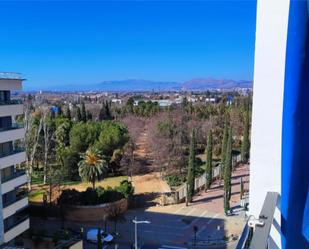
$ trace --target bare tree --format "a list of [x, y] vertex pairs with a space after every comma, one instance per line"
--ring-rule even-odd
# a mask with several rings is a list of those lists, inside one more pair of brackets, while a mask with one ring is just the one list
[[28, 187], [30, 191], [31, 189], [31, 178], [33, 171], [33, 164], [35, 156], [38, 146], [39, 142], [40, 134], [42, 130], [43, 122], [43, 118], [41, 114], [39, 114], [39, 123], [38, 125], [34, 125], [34, 114], [31, 110], [29, 104], [27, 103], [26, 105], [24, 117], [24, 123], [26, 135], [25, 134], [26, 155], [27, 153], [26, 159], [27, 169], [28, 183]]

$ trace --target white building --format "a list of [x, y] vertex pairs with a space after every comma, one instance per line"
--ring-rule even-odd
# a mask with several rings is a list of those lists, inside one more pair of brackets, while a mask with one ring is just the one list
[[23, 106], [21, 102], [16, 100], [11, 100], [11, 91], [22, 89], [22, 79], [19, 74], [7, 73], [0, 73], [0, 177], [0, 193], [2, 197], [0, 200], [0, 245], [14, 243], [14, 239], [29, 228], [29, 218], [27, 213], [28, 201], [27, 191], [25, 191], [27, 182], [27, 177], [25, 171], [17, 170], [16, 164], [17, 165], [25, 161], [26, 156], [25, 151], [20, 145], [24, 142], [25, 131], [22, 125], [15, 123], [15, 116], [23, 114]]

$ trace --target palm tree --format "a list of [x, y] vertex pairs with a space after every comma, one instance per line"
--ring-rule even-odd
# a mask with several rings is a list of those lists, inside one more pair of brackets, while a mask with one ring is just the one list
[[102, 157], [98, 150], [94, 148], [89, 148], [86, 152], [81, 155], [82, 159], [78, 164], [79, 168], [79, 174], [81, 178], [92, 183], [92, 186], [94, 190], [95, 188], [95, 182], [101, 178], [103, 174], [107, 169], [107, 164], [105, 160]]

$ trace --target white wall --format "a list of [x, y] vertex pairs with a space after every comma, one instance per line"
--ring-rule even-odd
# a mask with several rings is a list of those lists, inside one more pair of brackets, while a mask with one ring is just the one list
[[[260, 213], [267, 191], [281, 192], [281, 144], [282, 122], [285, 63], [289, 4], [290, 0], [257, 0], [257, 15], [256, 34], [255, 53], [254, 76], [253, 99], [252, 134], [251, 139], [250, 190], [249, 213], [257, 217]], [[279, 234], [274, 240], [281, 239]], [[276, 221], [280, 223], [280, 219]]]

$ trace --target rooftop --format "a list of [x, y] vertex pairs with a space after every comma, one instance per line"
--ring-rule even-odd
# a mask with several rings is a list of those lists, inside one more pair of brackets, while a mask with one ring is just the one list
[[0, 79], [14, 79], [23, 80], [23, 79], [20, 73], [8, 72], [0, 72]]

